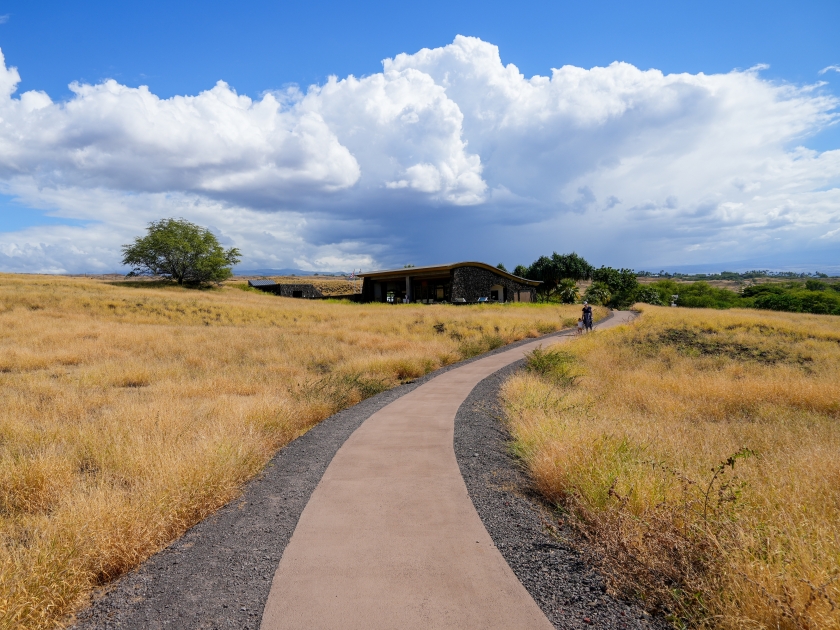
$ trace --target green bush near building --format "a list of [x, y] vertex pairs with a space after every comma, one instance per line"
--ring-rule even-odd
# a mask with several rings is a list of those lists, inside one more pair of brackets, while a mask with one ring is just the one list
[[653, 290], [658, 294], [662, 303], [669, 303], [672, 295], [679, 295], [677, 304], [684, 307], [725, 309], [734, 308], [750, 308], [779, 311], [840, 315], [840, 285], [813, 280], [805, 282], [792, 282], [759, 284], [746, 287], [740, 292], [714, 287], [705, 282], [679, 283], [669, 280], [662, 280], [651, 284], [641, 285], [636, 300], [652, 304]]

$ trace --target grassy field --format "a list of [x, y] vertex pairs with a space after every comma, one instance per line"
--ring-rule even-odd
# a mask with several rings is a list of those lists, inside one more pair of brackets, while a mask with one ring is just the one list
[[229, 286], [205, 292], [147, 283], [110, 283], [82, 278], [0, 275], [0, 628], [53, 628], [85, 601], [91, 590], [132, 568], [236, 495], [244, 482], [258, 472], [276, 450], [324, 418], [364, 398], [442, 366], [525, 337], [533, 337], [571, 325], [579, 307], [543, 307], [535, 305], [440, 306], [372, 305], [286, 299]]
[[742, 310], [718, 311], [643, 306], [642, 316], [628, 327], [600, 332], [531, 356], [528, 369], [506, 382], [502, 396], [516, 451], [524, 460], [539, 490], [600, 550], [612, 589], [626, 596], [641, 597], [649, 608], [667, 611], [678, 627], [833, 630], [840, 628], [840, 338], [840, 317]]

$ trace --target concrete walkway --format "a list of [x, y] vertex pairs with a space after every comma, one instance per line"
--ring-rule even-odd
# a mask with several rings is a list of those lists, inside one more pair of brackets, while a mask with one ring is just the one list
[[[305, 508], [277, 569], [262, 619], [261, 630], [374, 629], [551, 629], [552, 626], [497, 551], [473, 506], [460, 473], [453, 448], [454, 417], [459, 407], [475, 386], [492, 373], [518, 360], [537, 346], [568, 340], [568, 336], [539, 340], [485, 358], [444, 373], [378, 411], [363, 423], [337, 452]], [[633, 316], [628, 312], [618, 312], [598, 329], [627, 322]]]

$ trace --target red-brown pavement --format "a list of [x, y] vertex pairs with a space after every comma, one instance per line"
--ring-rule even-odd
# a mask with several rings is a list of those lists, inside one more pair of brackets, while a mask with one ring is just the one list
[[[569, 340], [569, 336], [531, 342], [447, 371], [376, 412], [355, 431], [336, 454], [306, 506], [277, 569], [263, 615], [261, 630], [376, 629], [551, 629], [552, 626], [494, 546], [470, 500], [453, 449], [455, 413], [473, 388], [487, 376], [519, 359], [538, 346]], [[617, 312], [597, 329], [623, 324], [633, 317], [629, 312]]]

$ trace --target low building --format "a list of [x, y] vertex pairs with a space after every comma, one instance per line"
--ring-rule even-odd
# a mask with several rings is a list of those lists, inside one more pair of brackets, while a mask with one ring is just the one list
[[361, 298], [362, 302], [413, 303], [477, 303], [490, 301], [499, 302], [531, 302], [535, 300], [536, 288], [540, 282], [522, 278], [481, 262], [463, 262], [450, 264], [377, 271], [358, 274], [363, 280]]
[[283, 283], [277, 283], [273, 280], [248, 280], [249, 286], [261, 290], [273, 293], [280, 296], [285, 297], [316, 299], [325, 298], [324, 294], [317, 288], [314, 285], [301, 283], [297, 284]]

